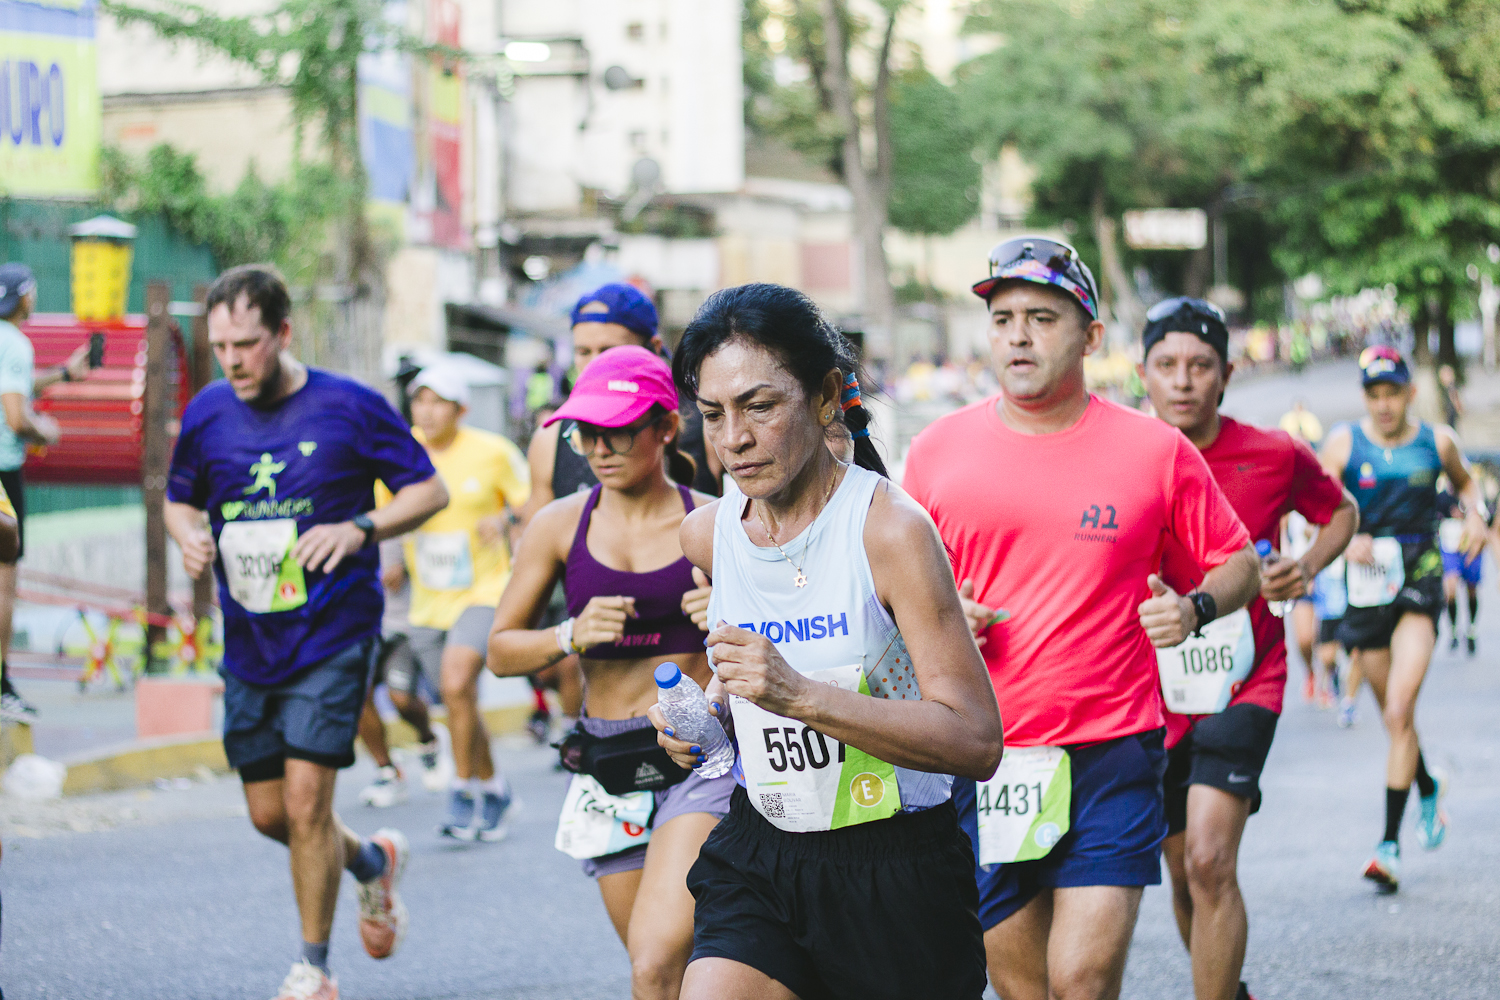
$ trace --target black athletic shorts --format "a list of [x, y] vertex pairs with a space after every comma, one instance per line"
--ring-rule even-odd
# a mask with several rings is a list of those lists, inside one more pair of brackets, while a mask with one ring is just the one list
[[735, 788], [728, 815], [712, 830], [686, 880], [696, 902], [692, 959], [723, 958], [745, 964], [780, 982], [803, 1000], [925, 1000], [979, 1000], [986, 986], [985, 951], [979, 920], [974, 856], [967, 837], [960, 831], [952, 803], [829, 832], [791, 833], [778, 830], [753, 809], [743, 788]]
[[1320, 619], [1319, 624], [1317, 643], [1321, 644], [1332, 643], [1338, 641], [1338, 631], [1343, 618]]
[[1442, 586], [1443, 570], [1441, 554], [1434, 539], [1415, 543], [1403, 544], [1404, 584], [1391, 603], [1383, 606], [1363, 608], [1350, 605], [1346, 610], [1338, 633], [1338, 640], [1346, 650], [1388, 648], [1395, 628], [1405, 613], [1413, 612], [1429, 616], [1436, 627], [1446, 604]]
[[18, 532], [18, 545], [14, 562], [19, 562], [24, 553], [25, 529], [25, 499], [24, 480], [22, 468], [11, 470], [0, 470], [0, 486], [3, 486], [16, 513]]
[[1260, 808], [1262, 798], [1259, 786], [1259, 778], [1271, 746], [1279, 717], [1275, 712], [1258, 705], [1243, 703], [1230, 706], [1220, 713], [1200, 717], [1180, 742], [1169, 750], [1164, 789], [1169, 836], [1186, 829], [1188, 788], [1193, 784], [1207, 785], [1250, 800], [1252, 815]]

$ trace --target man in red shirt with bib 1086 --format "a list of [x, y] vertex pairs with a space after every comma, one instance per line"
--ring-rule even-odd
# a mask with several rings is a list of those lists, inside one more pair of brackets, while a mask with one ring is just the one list
[[[1344, 550], [1359, 523], [1357, 503], [1321, 465], [1310, 448], [1285, 432], [1242, 424], [1217, 412], [1234, 366], [1228, 362], [1228, 332], [1222, 311], [1201, 299], [1173, 298], [1157, 304], [1147, 315], [1140, 372], [1157, 416], [1182, 432], [1199, 449], [1222, 490], [1269, 560], [1281, 533], [1282, 517], [1294, 510], [1320, 529], [1310, 549], [1297, 561], [1277, 555], [1264, 569], [1260, 595], [1245, 608], [1205, 629], [1203, 637], [1157, 653], [1167, 714], [1168, 769], [1165, 786], [1169, 834], [1165, 845], [1179, 930], [1191, 953], [1196, 1000], [1233, 1000], [1250, 996], [1240, 979], [1249, 928], [1237, 880], [1237, 855], [1245, 822], [1260, 807], [1259, 777], [1271, 745], [1283, 699], [1287, 670], [1283, 623], [1267, 602], [1288, 601], [1309, 593], [1315, 576]], [[1176, 589], [1190, 588], [1200, 575], [1195, 560], [1174, 542], [1167, 543], [1162, 576]]]
[[[953, 798], [977, 855], [980, 908], [991, 980], [1005, 1000], [1108, 1000], [1117, 999], [1144, 885], [1160, 883], [1161, 844], [1166, 833], [1164, 718], [1153, 647], [1174, 647], [1207, 623], [1244, 605], [1259, 589], [1258, 563], [1247, 532], [1196, 450], [1175, 428], [1087, 393], [1083, 360], [1103, 342], [1094, 279], [1071, 246], [1040, 237], [1024, 237], [1000, 244], [990, 255], [990, 277], [973, 288], [989, 304], [991, 360], [1003, 393], [947, 415], [917, 436], [907, 458], [904, 488], [932, 514], [951, 558], [1006, 724], [1006, 747], [999, 770], [989, 781], [954, 780]], [[1169, 538], [1190, 553], [1204, 576], [1195, 593], [1176, 593], [1157, 576]]]

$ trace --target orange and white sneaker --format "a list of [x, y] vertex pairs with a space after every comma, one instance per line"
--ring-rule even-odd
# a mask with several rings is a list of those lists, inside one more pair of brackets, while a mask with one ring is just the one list
[[273, 1000], [338, 1000], [339, 996], [337, 981], [317, 967], [304, 960], [294, 964]]
[[386, 853], [387, 862], [384, 874], [369, 882], [357, 884], [357, 891], [360, 909], [360, 935], [365, 949], [370, 956], [377, 959], [389, 958], [398, 949], [407, 931], [408, 913], [396, 890], [407, 863], [409, 851], [408, 839], [397, 829], [382, 828], [370, 839]]

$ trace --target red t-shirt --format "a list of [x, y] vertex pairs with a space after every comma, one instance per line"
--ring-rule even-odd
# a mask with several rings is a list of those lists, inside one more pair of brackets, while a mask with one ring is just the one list
[[[1219, 435], [1202, 454], [1220, 487], [1256, 541], [1267, 540], [1279, 548], [1281, 518], [1294, 509], [1312, 523], [1327, 524], [1343, 499], [1341, 483], [1324, 470], [1310, 448], [1281, 430], [1263, 429], [1224, 417]], [[1251, 703], [1280, 713], [1288, 668], [1282, 619], [1272, 615], [1265, 600], [1257, 596], [1248, 607], [1257, 655], [1251, 672], [1229, 703]], [[1163, 556], [1163, 576], [1176, 590], [1192, 589], [1203, 577], [1186, 550], [1170, 541]], [[1190, 728], [1197, 717], [1167, 712], [1167, 746], [1175, 745]]]
[[1074, 427], [1050, 435], [1026, 435], [1011, 430], [999, 419], [994, 398], [964, 408], [933, 423], [914, 440], [906, 462], [905, 488], [934, 518], [960, 581], [973, 580], [977, 601], [1010, 611], [1010, 620], [985, 630], [982, 651], [997, 693], [1008, 746], [1064, 745], [1096, 742], [1155, 729], [1165, 724], [1154, 651], [1138, 620], [1137, 607], [1150, 593], [1146, 578], [1160, 567], [1164, 541], [1177, 538], [1207, 569], [1221, 564], [1248, 544], [1249, 537], [1197, 450], [1181, 433], [1158, 420], [1094, 396]]

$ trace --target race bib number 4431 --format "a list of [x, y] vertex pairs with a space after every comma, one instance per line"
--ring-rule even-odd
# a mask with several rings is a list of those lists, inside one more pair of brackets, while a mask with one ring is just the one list
[[[901, 804], [894, 766], [853, 747], [849, 747], [797, 721], [776, 715], [738, 696], [731, 696], [731, 708], [738, 737], [747, 792], [754, 807], [773, 825], [788, 832], [826, 831], [886, 818], [899, 811]], [[862, 667], [854, 665], [809, 672], [808, 678], [869, 695]]]
[[976, 806], [979, 841], [979, 863], [983, 865], [1004, 864], [1038, 859], [1047, 855], [1070, 827], [1071, 791], [1071, 761], [1064, 748], [1043, 747], [1005, 748], [1000, 765], [992, 779], [976, 785]]
[[218, 542], [230, 596], [248, 612], [255, 614], [292, 610], [306, 603], [307, 593], [303, 569], [290, 555], [298, 536], [296, 519], [276, 519], [260, 521], [237, 521], [224, 524]]

